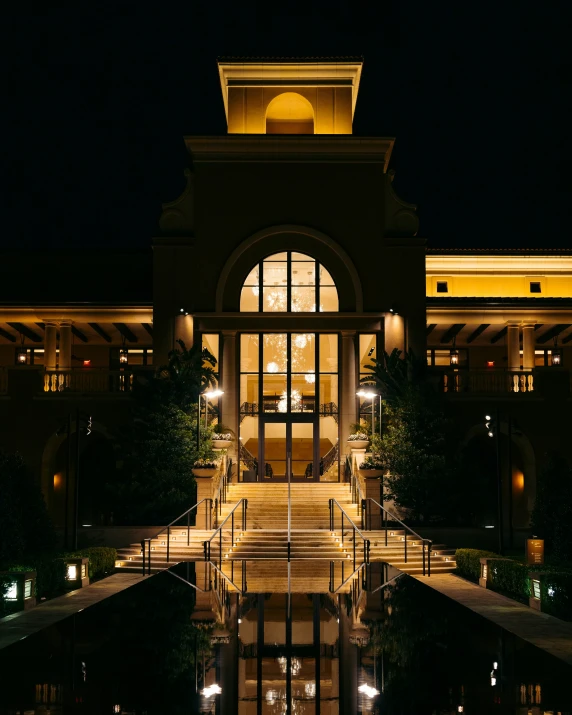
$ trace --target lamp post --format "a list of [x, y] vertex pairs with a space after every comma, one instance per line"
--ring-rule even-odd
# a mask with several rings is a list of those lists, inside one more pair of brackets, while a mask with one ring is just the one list
[[201, 409], [201, 400], [204, 396], [205, 400], [205, 413], [207, 413], [208, 405], [208, 400], [211, 399], [217, 398], [223, 395], [224, 391], [217, 389], [216, 390], [208, 391], [204, 393], [200, 393], [198, 397], [198, 408], [197, 431], [197, 453], [200, 449], [200, 445]]
[[379, 435], [381, 439], [382, 433], [382, 399], [381, 394], [376, 392], [372, 391], [359, 390], [356, 394], [359, 398], [371, 399], [372, 403], [372, 435], [375, 431], [374, 427], [375, 425], [375, 404], [374, 399], [379, 397]]

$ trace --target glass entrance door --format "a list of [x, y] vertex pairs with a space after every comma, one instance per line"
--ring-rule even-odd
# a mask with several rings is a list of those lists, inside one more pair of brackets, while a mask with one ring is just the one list
[[264, 423], [264, 433], [261, 448], [261, 462], [264, 466], [264, 471], [259, 476], [259, 480], [287, 481], [289, 468], [292, 481], [302, 481], [315, 479], [317, 472], [314, 468], [315, 460], [314, 420], [304, 420], [292, 418], [286, 420], [282, 418], [281, 420], [270, 419]]

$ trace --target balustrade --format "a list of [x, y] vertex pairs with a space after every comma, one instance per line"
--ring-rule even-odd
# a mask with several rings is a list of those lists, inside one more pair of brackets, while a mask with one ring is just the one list
[[534, 391], [534, 371], [489, 370], [458, 370], [442, 372], [440, 386], [442, 391], [446, 393], [482, 393], [486, 394], [505, 393], [530, 393]]
[[43, 377], [43, 392], [48, 393], [128, 393], [132, 391], [136, 377], [134, 371], [118, 370], [114, 371], [110, 370], [90, 368], [86, 369], [45, 371]]

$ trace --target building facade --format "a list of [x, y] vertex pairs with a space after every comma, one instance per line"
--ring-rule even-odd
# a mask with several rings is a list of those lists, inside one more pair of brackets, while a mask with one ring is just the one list
[[429, 369], [459, 425], [460, 445], [485, 438], [483, 414], [495, 409], [505, 439], [514, 526], [527, 526], [534, 498], [537, 466], [546, 450], [564, 450], [571, 429], [572, 299], [572, 250], [430, 250], [418, 235], [417, 208], [395, 195], [389, 166], [395, 138], [352, 136], [352, 121], [361, 78], [362, 60], [347, 58], [338, 60], [270, 61], [221, 60], [218, 65], [228, 129], [227, 136], [185, 136], [189, 160], [184, 193], [163, 206], [158, 235], [153, 239], [152, 280], [136, 302], [123, 297], [112, 302], [98, 300], [96, 290], [86, 303], [69, 303], [71, 295], [56, 296], [50, 287], [38, 300], [18, 300], [6, 293], [0, 305], [0, 407], [3, 447], [19, 447], [38, 474], [53, 514], [62, 516], [62, 425], [76, 406], [93, 414], [97, 439], [90, 448], [99, 470], [108, 468], [113, 458], [109, 435], [129, 414], [129, 393], [138, 373], [164, 363], [180, 338], [188, 345], [201, 341], [217, 358], [223, 395], [217, 406], [222, 422], [237, 434], [234, 460], [250, 479], [281, 481], [289, 471], [295, 480], [337, 480], [351, 424], [378, 408], [355, 394], [371, 360], [395, 349], [427, 355]]

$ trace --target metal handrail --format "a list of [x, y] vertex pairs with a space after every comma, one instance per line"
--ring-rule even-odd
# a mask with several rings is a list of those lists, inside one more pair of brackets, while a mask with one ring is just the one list
[[221, 476], [218, 488], [214, 498], [215, 525], [218, 525], [218, 515], [222, 513], [222, 503], [227, 504], [227, 498], [228, 484], [230, 483], [233, 461], [229, 458], [227, 468]]
[[340, 504], [335, 498], [329, 498], [330, 524], [330, 532], [335, 532], [335, 524], [334, 505], [340, 509], [341, 517], [341, 545], [343, 548], [344, 540], [344, 517], [347, 519], [353, 530], [353, 563], [354, 571], [356, 568], [356, 532], [362, 538], [364, 551], [363, 560], [364, 563], [369, 563], [370, 541], [365, 538], [363, 534]]
[[287, 535], [287, 549], [288, 563], [290, 563], [291, 551], [291, 457], [289, 452], [287, 458], [288, 489], [288, 512]]
[[242, 519], [242, 526], [241, 531], [246, 531], [246, 518], [248, 503], [248, 499], [244, 498], [241, 498], [232, 509], [221, 524], [216, 529], [208, 540], [203, 543], [204, 549], [204, 557], [205, 561], [211, 561], [211, 545], [218, 533], [219, 541], [219, 562], [222, 563], [222, 540], [223, 528], [229, 519], [231, 520], [231, 542], [234, 546], [235, 512], [239, 506], [243, 506]]
[[342, 582], [339, 587], [334, 589], [333, 579], [334, 563], [332, 560], [330, 563], [330, 593], [335, 594], [339, 593], [339, 591], [363, 569], [367, 569], [367, 563], [363, 562], [344, 580]]
[[[421, 542], [423, 558], [423, 575], [426, 575], [426, 548], [428, 545], [427, 562], [427, 575], [430, 576], [430, 567], [432, 540], [421, 536], [398, 518], [386, 509], [373, 498], [363, 499], [362, 524], [365, 516], [365, 522], [367, 526], [368, 516], [371, 528], [371, 510], [367, 506], [367, 501], [375, 504], [383, 513], [384, 518], [382, 522], [385, 533], [385, 546], [388, 546], [388, 536], [387, 515], [391, 520], [400, 524], [403, 529], [407, 531]], [[404, 548], [404, 560], [407, 564], [407, 534], [403, 536]]]
[[[142, 561], [142, 572], [144, 576], [146, 572], [146, 562], [147, 560], [147, 574], [151, 574], [151, 544], [152, 540], [156, 539], [167, 530], [167, 541], [166, 545], [167, 553], [167, 562], [170, 563], [170, 528], [187, 515], [187, 546], [190, 546], [190, 513], [197, 508], [204, 502], [211, 503], [207, 510], [208, 517], [208, 529], [211, 529], [212, 515], [212, 498], [206, 497], [190, 508], [153, 536], [145, 538], [141, 541]], [[145, 546], [147, 546], [147, 559], [146, 559]]]
[[364, 499], [358, 475], [354, 474], [354, 470], [353, 470], [350, 457], [346, 455], [346, 470], [349, 470], [350, 478], [350, 489], [352, 497], [352, 503], [357, 504], [358, 506], [358, 513], [361, 513], [361, 507]]

